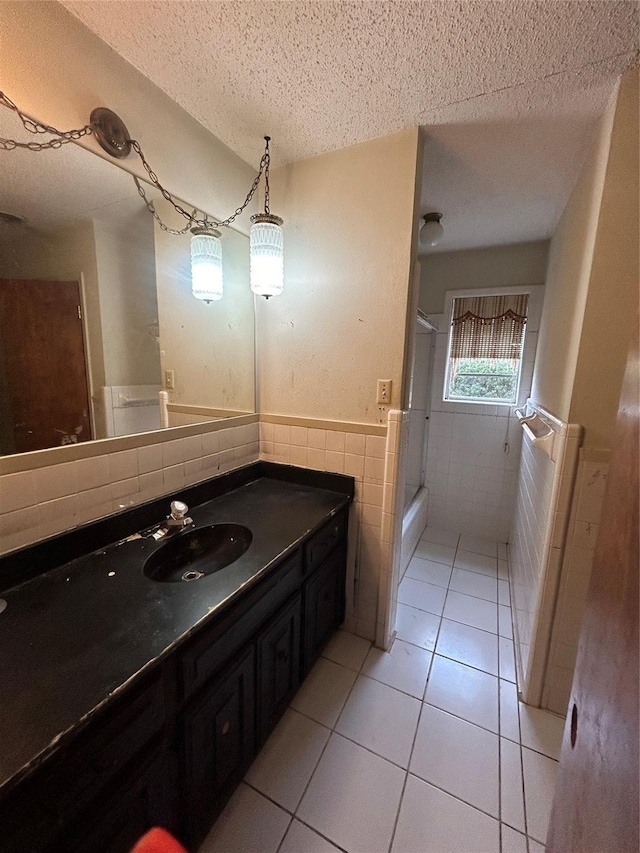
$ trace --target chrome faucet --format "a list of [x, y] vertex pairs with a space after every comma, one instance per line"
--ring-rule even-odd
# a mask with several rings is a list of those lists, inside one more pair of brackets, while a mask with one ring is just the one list
[[177, 501], [172, 501], [170, 506], [171, 512], [165, 522], [167, 532], [172, 529], [176, 528], [181, 529], [193, 524], [192, 518], [188, 517], [187, 514], [189, 508], [185, 503], [175, 500]]

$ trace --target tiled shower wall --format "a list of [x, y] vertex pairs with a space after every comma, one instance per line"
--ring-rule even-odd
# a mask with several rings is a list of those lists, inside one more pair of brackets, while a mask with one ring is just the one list
[[[442, 314], [429, 317], [438, 327], [432, 386], [432, 396], [427, 459], [426, 484], [429, 489], [428, 524], [433, 527], [507, 542], [516, 494], [521, 442], [521, 430], [517, 418], [510, 416], [510, 407], [443, 402], [443, 391], [449, 330]], [[536, 324], [527, 332], [523, 360], [520, 396], [525, 400], [530, 390], [538, 333]], [[505, 453], [505, 442], [510, 452]]]
[[568, 530], [564, 554], [548, 665], [543, 694], [543, 707], [560, 714], [565, 714], [569, 702], [583, 616], [585, 607], [609, 466], [610, 451], [592, 450], [582, 448], [580, 452]]
[[259, 428], [257, 422], [166, 441], [0, 476], [0, 553], [4, 553], [129, 507], [158, 497], [256, 460], [259, 453]]

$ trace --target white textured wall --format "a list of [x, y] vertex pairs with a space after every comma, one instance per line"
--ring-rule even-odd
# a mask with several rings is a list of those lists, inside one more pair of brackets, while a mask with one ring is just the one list
[[[400, 404], [411, 255], [418, 140], [417, 128], [299, 162], [274, 170], [270, 209], [285, 218], [285, 291], [275, 299], [257, 301], [259, 384], [259, 409], [263, 412], [386, 425], [388, 409]], [[390, 406], [379, 407], [376, 402], [376, 379], [392, 379], [393, 395]]]
[[[250, 290], [249, 271], [249, 242], [246, 236], [232, 229], [223, 229], [222, 237], [224, 294], [222, 299], [208, 304], [191, 296], [190, 233], [179, 237], [167, 234], [155, 224], [155, 248], [160, 347], [160, 356], [163, 374], [166, 369], [174, 370], [175, 390], [169, 391], [170, 403], [210, 407], [245, 412], [255, 412], [254, 297]], [[163, 199], [155, 203], [165, 222], [176, 228], [181, 227], [178, 217]], [[178, 423], [172, 415], [172, 423]]]
[[615, 105], [613, 97], [600, 124], [599, 132], [586, 163], [580, 173], [551, 241], [546, 282], [546, 296], [541, 325], [539, 355], [536, 363], [532, 388], [532, 399], [562, 420], [569, 421], [571, 403], [592, 261], [608, 156]]
[[527, 285], [544, 282], [549, 250], [549, 241], [536, 241], [527, 243], [521, 243], [450, 252], [432, 252], [421, 257], [421, 273], [419, 306], [427, 315], [443, 313], [446, 291], [470, 289]]
[[[127, 200], [110, 206], [108, 219], [98, 214], [94, 221], [95, 244], [100, 302], [100, 316], [104, 349], [105, 385], [159, 385], [161, 381], [159, 348], [157, 339], [158, 317], [154, 255], [153, 220], [138, 201]], [[114, 207], [120, 211], [113, 217]]]
[[559, 714], [566, 714], [570, 696], [583, 616], [586, 603], [609, 466], [610, 451], [590, 451], [583, 448], [580, 452], [580, 459], [576, 476], [568, 533], [563, 557], [558, 597], [551, 640], [550, 652], [543, 693], [543, 706]]
[[[146, 78], [56, 2], [25, 2], [6, 0], [0, 4], [0, 77], [2, 88], [25, 112], [61, 129], [81, 127], [88, 123], [91, 110], [99, 105], [109, 107], [122, 117], [132, 137], [140, 142], [147, 158], [165, 185], [179, 197], [214, 216], [225, 217], [235, 209], [248, 191], [257, 168], [247, 164]], [[142, 176], [144, 172], [138, 158], [132, 155], [126, 162], [126, 168]], [[238, 224], [247, 232], [250, 224], [248, 215], [258, 209], [254, 201]], [[89, 136], [85, 146], [107, 157], [95, 141]]]

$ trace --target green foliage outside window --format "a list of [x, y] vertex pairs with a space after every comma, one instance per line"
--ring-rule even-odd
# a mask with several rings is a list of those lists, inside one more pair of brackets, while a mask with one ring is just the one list
[[493, 401], [514, 402], [518, 378], [519, 362], [511, 359], [451, 359], [451, 371], [449, 389], [449, 399], [485, 399]]

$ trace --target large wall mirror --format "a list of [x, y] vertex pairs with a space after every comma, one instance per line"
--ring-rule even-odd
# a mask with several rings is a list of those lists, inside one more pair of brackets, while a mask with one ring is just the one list
[[[228, 228], [222, 229], [224, 295], [219, 301], [205, 303], [191, 295], [190, 234], [176, 236], [161, 229], [140, 198], [130, 173], [73, 143], [51, 151], [0, 151], [0, 456], [246, 414], [255, 412], [254, 305], [249, 283], [249, 249], [247, 236]], [[172, 228], [184, 228], [186, 222], [160, 197], [147, 188], [164, 222]], [[21, 139], [15, 114], [0, 108], [0, 136]]]

